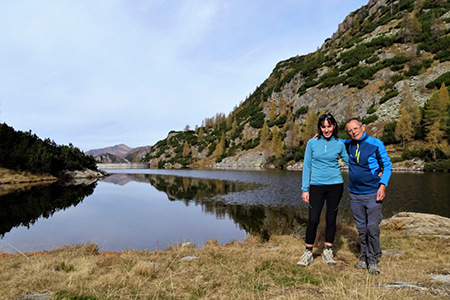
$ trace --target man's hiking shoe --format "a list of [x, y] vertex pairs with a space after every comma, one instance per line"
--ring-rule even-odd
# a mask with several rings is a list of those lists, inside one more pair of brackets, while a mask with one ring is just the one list
[[303, 254], [300, 259], [297, 263], [297, 266], [304, 267], [305, 267], [311, 263], [312, 263], [313, 259], [313, 256], [312, 251], [305, 249]]
[[377, 264], [369, 264], [368, 270], [371, 275], [376, 275], [380, 274], [380, 270]]
[[363, 259], [361, 259], [358, 263], [354, 265], [354, 268], [359, 269], [367, 269], [367, 264], [365, 260]]
[[333, 253], [331, 249], [324, 249], [322, 256], [323, 261], [328, 265], [336, 265], [336, 263], [333, 258]]

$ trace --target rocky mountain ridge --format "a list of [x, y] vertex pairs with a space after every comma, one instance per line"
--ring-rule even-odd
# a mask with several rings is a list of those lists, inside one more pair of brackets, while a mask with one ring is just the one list
[[113, 146], [97, 149], [88, 150], [85, 154], [87, 155], [91, 155], [95, 158], [97, 162], [104, 163], [126, 163], [139, 162], [146, 153], [150, 150], [151, 146], [144, 146], [140, 147], [132, 148], [124, 144], [121, 144]]
[[[143, 159], [155, 167], [205, 167], [218, 168], [265, 167], [286, 167], [301, 163], [305, 142], [312, 136], [310, 131], [311, 125], [320, 113], [331, 112], [340, 123], [351, 117], [361, 118], [369, 134], [378, 137], [391, 136], [384, 142], [391, 145], [391, 156], [398, 158], [402, 155], [398, 139], [394, 137], [397, 122], [401, 114], [400, 105], [410, 99], [420, 107], [423, 116], [427, 117], [427, 103], [443, 84], [450, 87], [450, 4], [448, 0], [370, 0], [368, 4], [349, 14], [339, 26], [336, 32], [314, 53], [294, 57], [278, 63], [268, 78], [242, 103], [227, 116], [219, 113], [212, 118], [206, 118], [201, 126], [194, 131], [170, 132], [167, 137], [154, 145]], [[430, 132], [430, 120], [424, 120], [416, 129], [416, 135], [411, 145], [421, 147], [430, 141], [426, 135]], [[440, 140], [435, 141], [434, 148], [445, 149], [440, 143], [449, 143], [449, 125], [441, 124]], [[437, 151], [427, 145], [429, 151]]]

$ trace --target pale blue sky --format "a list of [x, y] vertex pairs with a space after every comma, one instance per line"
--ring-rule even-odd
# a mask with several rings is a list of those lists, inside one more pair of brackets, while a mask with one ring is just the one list
[[183, 130], [187, 124], [192, 128], [219, 112], [227, 114], [268, 77], [277, 63], [288, 58], [313, 52], [337, 30], [338, 26], [348, 14], [366, 4], [369, 0], [280, 0], [274, 1], [258, 0], [168, 0], [109, 0], [38, 0], [34, 1], [16, 0], [0, 0], [0, 122], [4, 122], [18, 130], [26, 131], [31, 130], [43, 139], [50, 138], [58, 144], [71, 144], [85, 151], [123, 143], [131, 147], [151, 145], [166, 137], [170, 130]]

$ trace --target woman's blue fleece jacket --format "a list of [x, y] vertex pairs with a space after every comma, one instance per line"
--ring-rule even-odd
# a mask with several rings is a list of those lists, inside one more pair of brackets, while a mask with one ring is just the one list
[[338, 163], [339, 156], [341, 157], [348, 166], [348, 155], [345, 146], [343, 142], [333, 137], [328, 140], [321, 136], [320, 138], [310, 139], [307, 144], [305, 152], [302, 179], [302, 192], [309, 192], [309, 185], [330, 185], [343, 183], [343, 181]]

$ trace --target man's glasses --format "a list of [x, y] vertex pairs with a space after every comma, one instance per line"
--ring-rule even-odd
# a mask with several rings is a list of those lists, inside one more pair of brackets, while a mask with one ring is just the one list
[[356, 127], [352, 129], [347, 130], [348, 133], [350, 133], [358, 131], [361, 127], [361, 126], [357, 127]]

